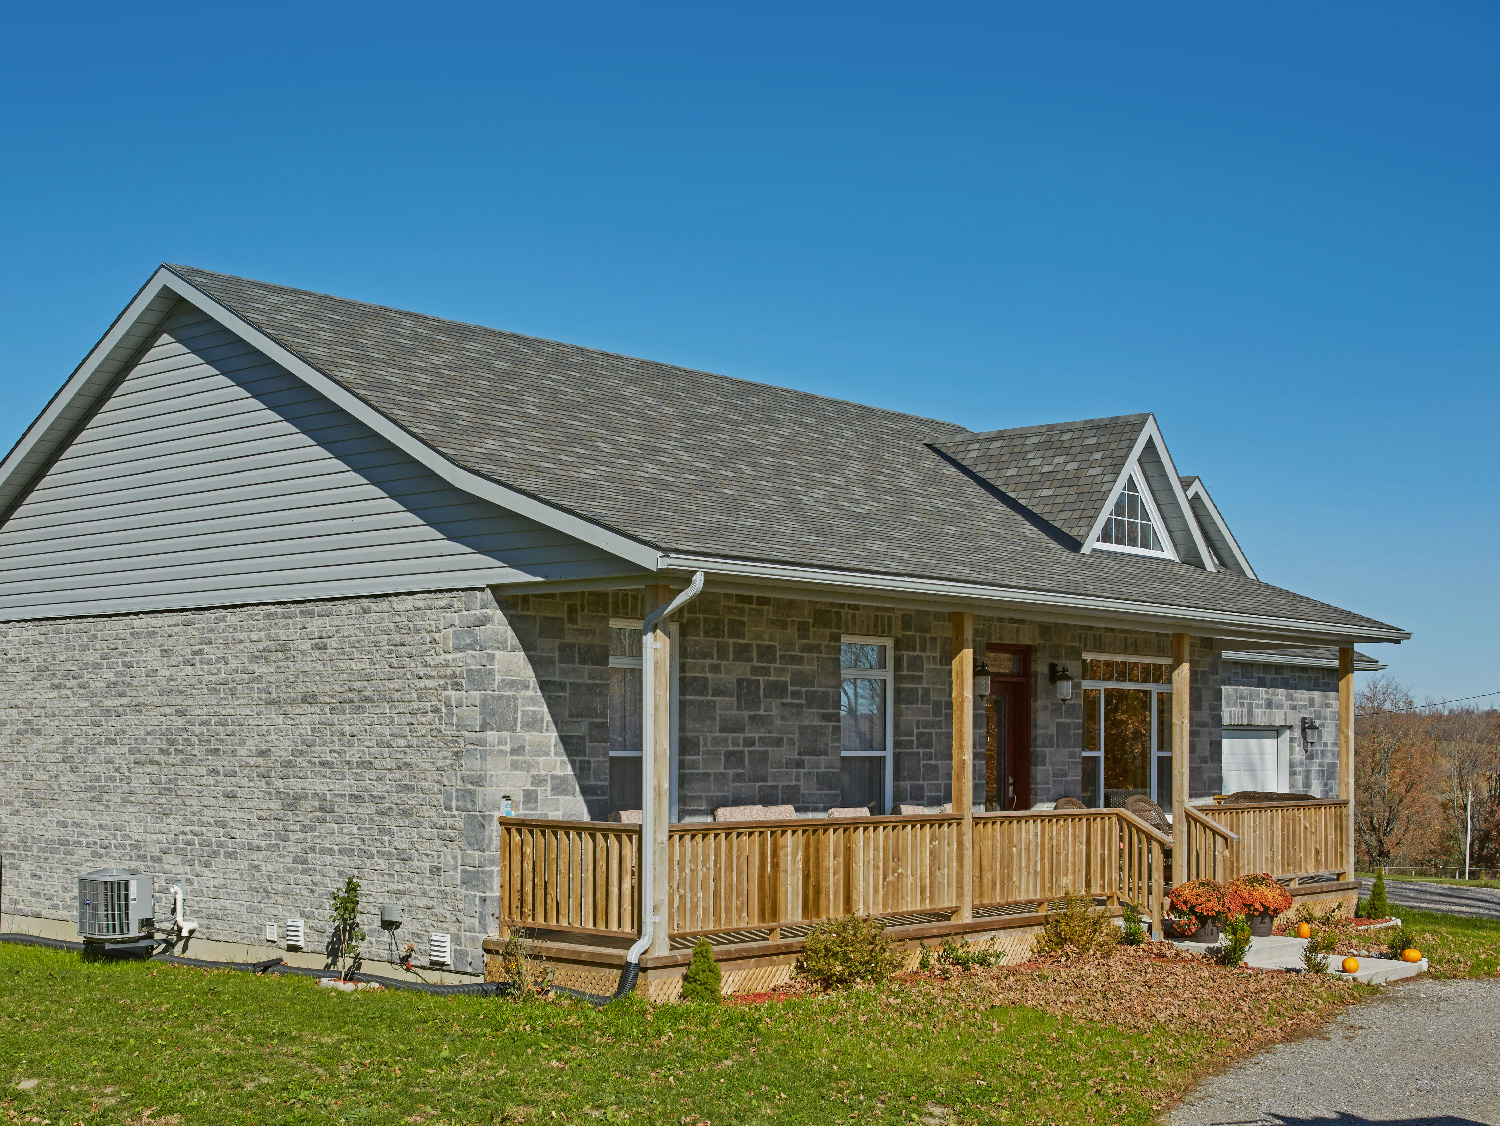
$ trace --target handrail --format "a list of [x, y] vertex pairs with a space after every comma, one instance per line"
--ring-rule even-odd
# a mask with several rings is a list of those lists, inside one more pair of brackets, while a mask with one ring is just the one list
[[1202, 814], [1194, 806], [1184, 806], [1184, 811], [1189, 818], [1226, 842], [1239, 842], [1239, 834], [1233, 832]]
[[1167, 848], [1172, 848], [1173, 838], [1164, 834], [1136, 815], [1121, 807], [1116, 807], [1111, 811], [1123, 817], [1129, 823], [1139, 830], [1147, 834], [1148, 838]]
[[1221, 802], [1212, 807], [1215, 812], [1224, 811], [1279, 809], [1311, 809], [1347, 806], [1349, 799], [1320, 799], [1313, 801], [1234, 803]]
[[641, 825], [631, 823], [584, 820], [564, 820], [548, 818], [527, 818], [497, 814], [499, 824], [529, 828], [599, 831], [614, 832], [640, 833]]

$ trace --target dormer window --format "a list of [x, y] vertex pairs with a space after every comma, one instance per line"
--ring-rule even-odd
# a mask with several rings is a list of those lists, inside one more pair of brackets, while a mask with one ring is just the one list
[[1110, 515], [1106, 520], [1098, 536], [1098, 544], [1103, 547], [1113, 547], [1163, 555], [1167, 554], [1158, 531], [1153, 507], [1138, 485], [1136, 478], [1132, 473], [1118, 495]]

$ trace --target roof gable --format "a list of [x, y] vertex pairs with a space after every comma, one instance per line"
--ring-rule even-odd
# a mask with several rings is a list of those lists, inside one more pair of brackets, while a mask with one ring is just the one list
[[1257, 577], [1249, 562], [1199, 477], [1190, 476], [1179, 479], [1194, 518], [1213, 555], [1216, 565], [1253, 578]]

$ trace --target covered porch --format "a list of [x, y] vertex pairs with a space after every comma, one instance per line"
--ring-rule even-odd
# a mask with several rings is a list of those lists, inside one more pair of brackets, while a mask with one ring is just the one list
[[[1124, 808], [984, 808], [986, 791], [975, 788], [976, 716], [983, 722], [983, 694], [976, 696], [974, 614], [953, 611], [948, 681], [949, 805], [940, 813], [845, 817], [817, 813], [775, 820], [675, 823], [674, 726], [649, 717], [674, 715], [673, 632], [666, 616], [650, 621], [643, 639], [646, 752], [640, 760], [645, 825], [501, 816], [496, 827], [498, 932], [485, 946], [493, 956], [513, 932], [555, 969], [557, 983], [595, 993], [612, 993], [630, 948], [653, 916], [649, 948], [639, 960], [646, 991], [658, 998], [672, 997], [696, 939], [709, 938], [733, 991], [765, 988], [786, 979], [806, 933], [821, 920], [854, 914], [882, 918], [890, 934], [911, 946], [953, 937], [991, 942], [1023, 957], [1048, 913], [1066, 895], [1084, 894], [1114, 914], [1130, 903], [1147, 915], [1159, 935], [1167, 890], [1186, 879], [1270, 871], [1302, 902], [1347, 898], [1353, 893], [1352, 768], [1353, 649], [1340, 649], [1339, 797], [1322, 800], [1203, 806], [1191, 803], [1193, 644], [1189, 633], [1171, 634], [1171, 659], [1161, 673], [1164, 739], [1169, 748], [1158, 794], [1170, 796], [1170, 837]], [[666, 606], [670, 591], [648, 591], [648, 605]]]

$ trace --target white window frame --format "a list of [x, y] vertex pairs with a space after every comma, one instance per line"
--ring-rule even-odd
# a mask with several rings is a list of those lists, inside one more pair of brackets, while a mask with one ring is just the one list
[[[1100, 525], [1092, 545], [1097, 549], [1157, 558], [1178, 559], [1170, 534], [1157, 505], [1149, 484], [1137, 460], [1132, 464], [1110, 497], [1105, 509], [1105, 520]], [[1136, 483], [1159, 541], [1164, 545], [1162, 550], [1157, 550], [1110, 543], [1102, 540], [1102, 533], [1118, 500], [1132, 480]]]
[[[678, 823], [679, 723], [679, 640], [678, 623], [672, 620], [669, 624], [670, 651], [671, 655], [670, 686], [671, 711], [669, 737], [669, 823]], [[643, 656], [618, 656], [610, 654], [607, 667], [620, 668], [643, 669]], [[643, 627], [643, 619], [609, 618], [609, 629], [633, 629], [639, 633]], [[644, 756], [642, 751], [617, 751], [610, 749], [609, 757], [634, 758], [639, 760]], [[652, 689], [642, 678], [643, 696]], [[646, 780], [642, 779], [643, 800]], [[645, 710], [645, 702], [643, 697], [643, 714]]]
[[[1151, 800], [1160, 805], [1158, 787], [1160, 759], [1172, 759], [1172, 750], [1160, 750], [1159, 714], [1160, 709], [1158, 694], [1172, 692], [1172, 683], [1152, 684], [1123, 681], [1085, 680], [1081, 684], [1081, 689], [1123, 689], [1151, 692], [1150, 710], [1151, 768], [1149, 775]], [[1092, 660], [1124, 662], [1171, 666], [1172, 658], [1086, 651], [1081, 655], [1084, 662]], [[1100, 734], [1101, 746], [1099, 753], [1083, 752], [1084, 766], [1088, 765], [1086, 760], [1093, 758], [1101, 801], [1104, 793], [1102, 771], [1103, 753], [1103, 714], [1104, 698], [1101, 691], [1098, 702], [1099, 712], [1095, 719]], [[1165, 812], [1170, 822], [1172, 812], [1168, 809]]]
[[[894, 808], [894, 720], [895, 698], [894, 661], [895, 655], [894, 638], [847, 634], [840, 637], [840, 699], [842, 703], [842, 684], [845, 679], [861, 679], [880, 680], [885, 683], [885, 745], [883, 751], [844, 751], [840, 745], [840, 757], [879, 757], [885, 759], [883, 806], [887, 812]], [[842, 665], [842, 648], [843, 644], [873, 644], [885, 646], [886, 662], [883, 669], [848, 668]]]

